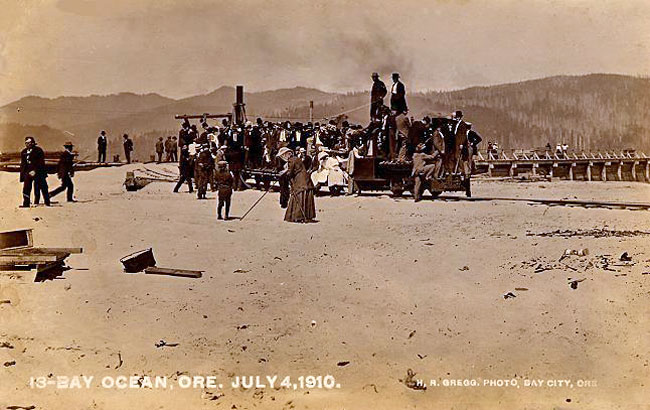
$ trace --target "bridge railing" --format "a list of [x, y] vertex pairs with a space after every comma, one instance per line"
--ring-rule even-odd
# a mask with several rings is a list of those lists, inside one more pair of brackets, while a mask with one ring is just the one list
[[645, 160], [649, 158], [645, 153], [636, 151], [628, 150], [572, 151], [563, 151], [531, 149], [532, 150], [514, 149], [494, 149], [490, 150], [486, 149], [480, 149], [477, 154], [477, 160], [486, 162], [497, 161], [547, 161], [594, 160], [605, 160], [609, 159], [616, 160], [625, 160], [638, 159]]

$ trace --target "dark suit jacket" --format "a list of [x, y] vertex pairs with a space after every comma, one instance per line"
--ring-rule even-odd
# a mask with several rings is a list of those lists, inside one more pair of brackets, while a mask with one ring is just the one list
[[74, 176], [74, 172], [73, 168], [75, 155], [67, 150], [61, 154], [58, 165], [58, 171], [57, 173], [59, 178], [63, 179], [65, 175], [69, 175], [70, 177]]
[[406, 93], [404, 84], [400, 80], [396, 84], [396, 93], [393, 95], [391, 87], [391, 110], [397, 111], [399, 113], [403, 113], [408, 111], [405, 97]]
[[372, 103], [383, 102], [383, 100], [386, 94], [387, 94], [387, 90], [385, 85], [383, 81], [379, 80], [375, 81], [373, 81], [373, 83], [371, 91], [371, 101]]
[[129, 152], [133, 151], [133, 142], [130, 138], [125, 140], [124, 141], [123, 143], [125, 152]]
[[45, 166], [45, 155], [43, 150], [37, 145], [30, 149], [26, 148], [21, 151], [20, 180], [22, 182], [24, 181], [28, 173], [32, 171], [36, 173], [35, 177], [47, 177], [47, 172]]
[[97, 143], [99, 152], [100, 151], [105, 151], [107, 146], [107, 139], [105, 136], [103, 137], [100, 135], [98, 138]]

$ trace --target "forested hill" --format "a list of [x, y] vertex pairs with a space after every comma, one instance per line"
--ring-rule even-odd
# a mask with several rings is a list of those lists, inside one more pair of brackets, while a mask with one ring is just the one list
[[[595, 74], [579, 76], [559, 76], [508, 84], [449, 91], [414, 93], [409, 90], [408, 79], [405, 79], [410, 115], [420, 119], [423, 115], [446, 115], [457, 109], [463, 110], [466, 118], [485, 139], [498, 141], [503, 148], [528, 148], [564, 142], [577, 149], [617, 149], [634, 148], [650, 152], [650, 79], [618, 75]], [[160, 135], [168, 135], [178, 127], [178, 121], [173, 119], [173, 114], [229, 111], [235, 98], [234, 87], [221, 87], [210, 93], [176, 100], [155, 94], [142, 95], [127, 93], [105, 96], [44, 98], [27, 97], [0, 108], [0, 150], [20, 150], [26, 132], [35, 132], [41, 144], [48, 149], [57, 148], [63, 138], [72, 138], [81, 150], [93, 150], [98, 131], [105, 128], [116, 142], [123, 132], [133, 135], [137, 153], [149, 154], [152, 142]], [[308, 102], [313, 99], [315, 122], [346, 111], [351, 122], [368, 124], [368, 92], [329, 93], [309, 88], [293, 88], [245, 94], [246, 110], [252, 116], [262, 116], [274, 121], [284, 119], [305, 121], [309, 114]]]
[[[427, 115], [447, 115], [454, 110], [460, 109], [485, 139], [498, 141], [504, 148], [527, 148], [565, 142], [574, 148], [595, 149], [614, 149], [635, 148], [650, 151], [650, 79], [619, 75], [596, 74], [581, 76], [561, 76], [508, 84], [484, 87], [475, 87], [454, 91], [418, 93], [407, 95], [410, 114], [417, 118]], [[320, 118], [351, 110], [368, 102], [367, 93], [353, 93], [337, 97], [334, 101], [315, 106], [315, 114]], [[366, 122], [369, 108], [363, 108], [347, 113], [352, 122]], [[282, 112], [288, 117], [304, 117], [308, 112], [305, 107]]]

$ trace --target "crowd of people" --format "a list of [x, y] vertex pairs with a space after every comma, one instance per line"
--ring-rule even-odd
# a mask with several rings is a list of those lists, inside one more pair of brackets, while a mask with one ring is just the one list
[[[191, 193], [196, 187], [197, 199], [206, 199], [208, 186], [219, 194], [218, 217], [223, 218], [221, 209], [225, 208], [225, 218], [229, 218], [230, 202], [233, 190], [241, 190], [245, 186], [242, 170], [267, 170], [278, 173], [281, 188], [280, 203], [287, 211], [285, 220], [307, 222], [315, 219], [314, 191], [322, 184], [342, 187], [346, 185], [347, 177], [341, 158], [371, 156], [388, 162], [403, 163], [411, 162], [416, 186], [415, 200], [419, 200], [419, 187], [424, 181], [441, 177], [452, 172], [460, 172], [469, 177], [472, 170], [472, 157], [481, 138], [464, 119], [461, 110], [446, 117], [425, 117], [420, 120], [410, 117], [406, 97], [406, 88], [397, 72], [392, 74], [393, 84], [388, 89], [377, 73], [373, 73], [370, 95], [370, 122], [366, 127], [349, 123], [344, 115], [318, 122], [271, 122], [258, 118], [254, 121], [234, 122], [229, 117], [211, 125], [206, 115], [193, 124], [185, 117], [177, 136], [160, 137], [154, 146], [158, 162], [178, 162], [180, 176], [173, 191], [178, 192], [185, 183]], [[21, 169], [21, 181], [25, 182], [23, 194], [28, 207], [32, 183], [49, 205], [46, 177], [31, 169], [43, 159], [32, 137], [26, 144]], [[52, 194], [67, 189], [70, 200], [72, 193], [72, 166], [62, 165], [60, 176], [63, 185]], [[106, 162], [106, 132], [101, 131], [97, 141], [99, 162]], [[133, 141], [124, 133], [123, 142], [126, 161], [130, 164]], [[386, 95], [390, 95], [389, 105], [385, 105]], [[61, 158], [61, 164], [67, 164], [68, 159]]]

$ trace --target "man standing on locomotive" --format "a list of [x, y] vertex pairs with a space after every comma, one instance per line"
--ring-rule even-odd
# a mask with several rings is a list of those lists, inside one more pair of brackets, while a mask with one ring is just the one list
[[384, 99], [387, 93], [387, 90], [384, 82], [379, 79], [378, 73], [374, 72], [372, 76], [373, 83], [371, 91], [371, 95], [370, 118], [371, 122], [381, 121], [381, 108], [384, 104]]
[[406, 114], [408, 113], [408, 109], [405, 97], [406, 93], [404, 84], [400, 81], [400, 77], [399, 73], [393, 73], [392, 76], [393, 84], [391, 88], [391, 96], [390, 100], [391, 110], [389, 134], [389, 156], [390, 160], [394, 160], [397, 155], [399, 147], [398, 141], [399, 133], [402, 133], [402, 138], [406, 137], [406, 133], [408, 132], [409, 120]]

